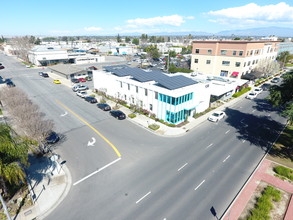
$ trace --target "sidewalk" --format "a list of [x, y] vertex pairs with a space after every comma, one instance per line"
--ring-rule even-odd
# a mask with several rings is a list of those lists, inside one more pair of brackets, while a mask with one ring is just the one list
[[71, 186], [71, 177], [69, 172], [66, 166], [64, 161], [62, 162], [58, 156], [54, 155], [49, 158], [45, 157], [37, 158], [29, 157], [30, 166], [26, 172], [30, 194], [34, 204], [29, 208], [20, 212], [20, 213], [12, 219], [16, 220], [22, 220], [43, 219], [52, 211], [58, 206], [68, 193]]
[[[225, 220], [237, 220], [240, 216], [242, 212], [245, 208], [250, 199], [257, 187], [260, 181], [263, 181], [275, 187], [283, 190], [287, 192], [292, 194], [293, 193], [293, 185], [267, 173], [266, 172], [268, 168], [272, 162], [266, 159], [264, 159], [260, 166], [254, 174], [244, 187], [241, 192], [235, 200], [234, 202], [226, 212], [222, 219]], [[287, 207], [287, 211], [284, 220], [288, 220], [292, 219], [293, 213], [293, 196], [291, 195], [289, 206]]]

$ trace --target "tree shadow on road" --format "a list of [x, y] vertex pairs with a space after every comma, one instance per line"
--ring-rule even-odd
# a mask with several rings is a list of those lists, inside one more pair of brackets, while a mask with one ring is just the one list
[[247, 141], [254, 145], [259, 147], [266, 152], [269, 150], [272, 144], [275, 140], [277, 136], [282, 130], [284, 126], [282, 123], [278, 122], [267, 116], [259, 116], [252, 114], [246, 113], [230, 108], [226, 108], [225, 112], [228, 116], [225, 121], [231, 126], [237, 129], [237, 138], [243, 141]]
[[254, 99], [255, 104], [252, 108], [256, 110], [256, 111], [263, 112], [276, 112], [280, 114], [281, 113], [280, 108], [276, 108], [272, 106], [272, 105], [268, 100], [264, 99]]

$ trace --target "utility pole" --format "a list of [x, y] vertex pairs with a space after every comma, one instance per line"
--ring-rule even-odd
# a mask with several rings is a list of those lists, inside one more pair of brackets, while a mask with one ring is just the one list
[[5, 213], [8, 220], [11, 220], [11, 217], [10, 216], [7, 208], [4, 200], [1, 194], [2, 193], [2, 189], [0, 193], [0, 199], [4, 210], [4, 214]]

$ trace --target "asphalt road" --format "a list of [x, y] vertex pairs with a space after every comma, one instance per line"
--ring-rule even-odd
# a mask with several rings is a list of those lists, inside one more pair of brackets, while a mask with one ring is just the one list
[[[286, 120], [280, 116], [276, 110], [263, 100], [268, 92], [264, 92], [254, 100], [242, 100], [225, 110], [227, 117], [218, 123], [205, 122], [182, 137], [166, 138], [152, 134], [127, 120], [119, 121], [78, 97], [68, 87], [53, 84], [51, 79], [40, 78], [37, 74], [38, 70], [27, 69], [12, 59], [0, 54], [0, 60], [7, 68], [0, 73], [4, 77], [12, 77], [15, 84], [26, 92], [40, 107], [47, 117], [55, 121], [57, 132], [61, 133], [63, 137], [55, 150], [62, 156], [71, 172], [74, 184], [66, 198], [46, 219], [166, 219], [214, 219], [211, 208], [215, 210], [219, 219], [284, 126]], [[83, 178], [113, 161], [117, 161], [114, 164], [84, 180]], [[118, 150], [121, 155], [121, 160], [117, 160], [118, 155], [103, 137], [107, 138]], [[97, 141], [93, 146], [86, 146], [93, 137]]]

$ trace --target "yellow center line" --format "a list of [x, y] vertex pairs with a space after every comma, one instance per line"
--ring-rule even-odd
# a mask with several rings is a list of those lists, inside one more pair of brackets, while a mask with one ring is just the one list
[[105, 142], [109, 144], [115, 152], [120, 159], [121, 155], [120, 153], [114, 145], [103, 135], [97, 130], [81, 117], [66, 106], [58, 100], [56, 99], [55, 101], [64, 108], [70, 112], [74, 115], [80, 120], [84, 123], [89, 127], [102, 138]]

